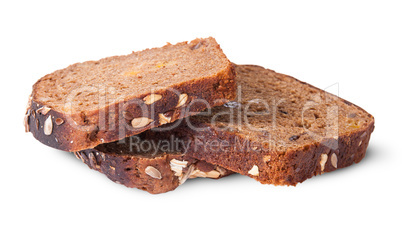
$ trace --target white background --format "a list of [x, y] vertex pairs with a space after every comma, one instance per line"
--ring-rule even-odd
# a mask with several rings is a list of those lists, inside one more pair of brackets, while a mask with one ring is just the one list
[[[334, 1], [330, 4], [319, 1], [279, 1], [275, 4], [267, 1], [224, 1], [140, 1], [148, 3], [122, 3], [118, 1], [111, 3], [76, 1], [2, 1], [0, 5], [0, 70], [2, 107], [1, 114], [1, 135], [0, 188], [0, 234], [124, 234], [262, 234], [300, 233], [305, 234], [401, 234], [401, 152], [400, 87], [402, 58], [401, 5], [396, 1]], [[99, 59], [108, 56], [125, 54], [151, 47], [163, 46], [167, 42], [173, 43], [214, 35], [230, 60], [239, 64], [256, 64], [290, 75], [324, 89], [338, 82], [340, 96], [364, 108], [376, 118], [376, 127], [365, 159], [359, 164], [311, 179], [295, 187], [286, 187], [263, 185], [246, 176], [236, 175], [219, 180], [198, 179], [189, 181], [172, 192], [156, 195], [118, 185], [108, 180], [105, 176], [90, 169], [71, 154], [55, 150], [41, 144], [24, 131], [22, 121], [27, 100], [34, 82], [46, 74], [76, 62]]]

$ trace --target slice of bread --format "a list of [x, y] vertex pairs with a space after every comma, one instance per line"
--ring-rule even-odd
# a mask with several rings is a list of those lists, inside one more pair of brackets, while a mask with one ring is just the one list
[[147, 134], [153, 134], [150, 132], [144, 132], [139, 135], [128, 137], [121, 141], [99, 145], [93, 149], [82, 150], [74, 153], [75, 155], [91, 168], [105, 174], [108, 178], [117, 183], [122, 184], [128, 187], [137, 188], [153, 194], [163, 193], [173, 190], [190, 178], [202, 177], [216, 179], [224, 177], [234, 173], [221, 167], [192, 158], [187, 157], [181, 153], [181, 144], [185, 145], [186, 143], [164, 138], [160, 136], [162, 138], [148, 137]]
[[167, 135], [174, 139], [186, 140], [191, 143], [189, 148], [181, 150], [187, 158], [195, 158], [253, 178], [263, 183], [278, 185], [294, 185], [316, 175], [342, 168], [361, 161], [365, 155], [371, 134], [374, 128], [374, 117], [359, 107], [343, 99], [291, 77], [255, 65], [236, 65], [238, 92], [236, 100], [219, 107], [213, 108], [211, 112], [207, 112], [181, 120], [171, 124], [173, 130], [162, 132], [151, 130], [154, 139]]
[[[221, 105], [235, 97], [235, 75], [233, 67], [213, 38], [193, 40], [189, 43], [185, 42], [174, 45], [169, 44], [161, 48], [148, 49], [140, 52], [134, 52], [130, 55], [109, 57], [96, 61], [91, 61], [74, 64], [64, 69], [56, 71], [43, 77], [34, 85], [25, 118], [26, 131], [32, 132], [35, 138], [48, 146], [67, 151], [75, 151], [92, 148], [102, 143], [112, 142], [176, 120], [201, 111], [206, 108]], [[202, 100], [205, 102], [192, 102], [195, 100]]]
[[316, 175], [342, 168], [361, 161], [365, 155], [369, 142], [370, 136], [374, 129], [374, 118], [363, 109], [343, 99], [289, 76], [253, 65], [236, 66], [238, 89], [239, 93], [236, 101], [214, 108], [211, 114], [191, 117], [191, 128], [185, 128], [184, 132], [191, 132], [193, 147], [188, 151], [187, 156], [196, 158], [254, 178], [262, 183], [281, 185], [294, 185]]

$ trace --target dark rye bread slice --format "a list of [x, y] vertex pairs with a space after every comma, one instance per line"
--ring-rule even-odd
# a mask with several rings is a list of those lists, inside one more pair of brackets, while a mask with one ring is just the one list
[[[374, 125], [374, 118], [361, 108], [345, 100], [291, 77], [255, 65], [236, 65], [238, 92], [236, 100], [219, 107], [214, 107], [211, 113], [204, 113], [177, 121], [173, 124], [181, 123], [174, 129], [162, 134], [174, 136], [180, 133], [179, 139], [185, 139], [192, 144], [186, 152], [186, 157], [199, 159], [235, 172], [249, 176], [263, 183], [278, 185], [294, 185], [316, 175], [342, 168], [361, 161], [365, 154]], [[157, 139], [161, 134], [150, 130]]]
[[[199, 112], [209, 106], [221, 105], [235, 97], [235, 75], [233, 67], [220, 48], [214, 38], [196, 39], [188, 43], [184, 42], [173, 45], [169, 44], [161, 48], [149, 49], [123, 56], [117, 56], [105, 58], [98, 61], [89, 61], [75, 64], [47, 75], [34, 84], [25, 118], [25, 130], [32, 132], [35, 138], [48, 146], [67, 151], [75, 151], [92, 148], [102, 143], [112, 142]], [[205, 102], [192, 102], [196, 100], [202, 100]]]
[[187, 144], [183, 142], [175, 142], [171, 139], [158, 138], [152, 139], [147, 138], [147, 134], [151, 134], [151, 132], [144, 132], [139, 135], [125, 138], [124, 141], [119, 141], [100, 145], [94, 148], [75, 152], [76, 157], [80, 159], [92, 169], [96, 170], [104, 174], [110, 179], [115, 182], [133, 188], [138, 188], [153, 194], [163, 193], [173, 190], [183, 183], [188, 179], [199, 177], [217, 179], [234, 173], [221, 167], [192, 158], [187, 157], [179, 151], [180, 144]]

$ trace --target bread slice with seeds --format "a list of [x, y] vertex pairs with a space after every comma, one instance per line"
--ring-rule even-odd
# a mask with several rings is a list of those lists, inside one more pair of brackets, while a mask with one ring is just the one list
[[[176, 135], [181, 132], [181, 138], [191, 142], [190, 147], [185, 151], [186, 157], [198, 159], [253, 178], [262, 183], [278, 185], [295, 185], [313, 176], [339, 169], [361, 161], [365, 155], [374, 126], [374, 118], [361, 108], [343, 99], [289, 76], [277, 73], [259, 66], [249, 65], [236, 66], [238, 90], [238, 94], [236, 100], [219, 107], [213, 108], [211, 112], [206, 112], [187, 118], [189, 121], [179, 120], [170, 125], [179, 123], [177, 128], [162, 135]], [[154, 138], [158, 138], [162, 133], [152, 130], [148, 130], [155, 133]]]
[[[369, 142], [370, 136], [374, 129], [374, 118], [363, 109], [343, 99], [289, 76], [278, 73], [258, 66], [248, 65], [236, 66], [239, 93], [236, 101], [214, 108], [211, 115], [200, 115], [191, 119], [198, 130], [190, 128], [194, 144], [193, 148], [187, 153], [189, 157], [193, 157], [251, 177], [263, 183], [279, 185], [294, 185], [316, 175], [342, 168], [361, 161], [365, 155]], [[216, 147], [211, 147], [214, 141], [221, 143], [222, 148], [216, 151]], [[222, 144], [227, 142], [229, 147]]]
[[[59, 70], [45, 76], [35, 83], [24, 120], [26, 131], [32, 132], [35, 138], [48, 146], [67, 151], [75, 151], [92, 148], [102, 143], [112, 142], [176, 120], [201, 111], [206, 108], [221, 105], [235, 97], [235, 75], [233, 67], [213, 38], [206, 38], [180, 43], [173, 45], [169, 44], [161, 48], [149, 49], [123, 56], [108, 57], [97, 61], [90, 61], [74, 64], [64, 69]], [[195, 102], [200, 99], [204, 102]]]
[[[232, 172], [221, 167], [192, 158], [187, 157], [181, 150], [187, 143], [183, 142], [179, 138], [173, 139], [167, 139], [160, 135], [156, 139], [152, 132], [147, 131], [136, 136], [128, 137], [121, 141], [99, 145], [93, 149], [82, 150], [74, 153], [75, 155], [91, 168], [105, 174], [108, 178], [117, 183], [133, 188], [138, 188], [153, 194], [164, 193], [173, 190], [183, 183], [188, 179], [199, 177], [217, 179], [230, 175]], [[147, 135], [152, 134], [152, 138]]]

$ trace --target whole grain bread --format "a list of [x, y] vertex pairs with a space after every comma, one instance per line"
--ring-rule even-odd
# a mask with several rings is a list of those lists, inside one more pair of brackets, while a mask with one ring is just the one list
[[190, 147], [184, 151], [186, 157], [198, 159], [253, 178], [262, 183], [278, 185], [294, 185], [316, 175], [342, 168], [361, 161], [365, 155], [374, 126], [374, 118], [361, 108], [343, 99], [289, 76], [277, 73], [259, 66], [251, 65], [236, 66], [238, 90], [238, 94], [236, 100], [219, 107], [213, 108], [211, 112], [203, 112], [198, 115], [177, 121], [171, 125], [181, 122], [178, 126], [174, 127], [170, 131], [160, 132], [150, 130], [155, 139], [162, 135], [176, 135], [180, 133], [179, 139], [185, 140], [191, 143]]
[[[110, 179], [115, 182], [133, 188], [138, 188], [153, 194], [164, 193], [173, 190], [183, 183], [188, 179], [199, 177], [218, 179], [234, 173], [221, 167], [192, 158], [187, 157], [178, 150], [182, 148], [175, 148], [175, 144], [187, 144], [185, 143], [173, 143], [174, 140], [166, 139], [162, 136], [152, 139], [146, 136], [152, 132], [145, 132], [139, 135], [125, 138], [124, 140], [100, 145], [92, 149], [82, 150], [75, 153], [76, 157], [80, 159], [92, 169], [96, 170], [104, 174]], [[146, 143], [150, 144], [143, 148], [139, 148]], [[155, 139], [158, 143], [150, 143]], [[159, 146], [153, 149], [152, 145]], [[166, 146], [161, 146], [162, 142]]]
[[[117, 56], [105, 58], [97, 61], [89, 61], [75, 64], [47, 75], [40, 79], [33, 87], [33, 91], [28, 103], [27, 111], [24, 119], [26, 131], [30, 131], [36, 139], [49, 146], [66, 151], [77, 151], [95, 147], [100, 144], [111, 142], [140, 133], [148, 129], [162, 125], [201, 111], [206, 108], [221, 105], [235, 97], [235, 75], [233, 67], [213, 38], [206, 39], [196, 39], [188, 43], [184, 42], [173, 45], [169, 44], [161, 48], [149, 49], [124, 56]], [[202, 100], [205, 102], [193, 102], [197, 100]]]

